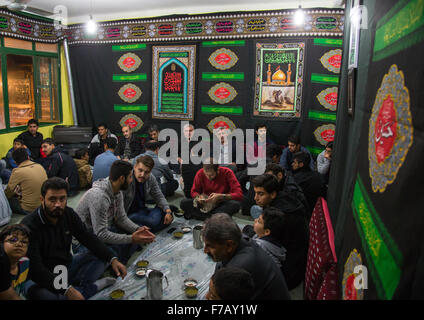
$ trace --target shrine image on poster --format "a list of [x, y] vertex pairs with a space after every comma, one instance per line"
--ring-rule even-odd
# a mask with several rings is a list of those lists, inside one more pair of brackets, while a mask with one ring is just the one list
[[160, 119], [193, 120], [194, 88], [194, 82], [195, 46], [153, 46], [153, 102], [152, 117]]
[[304, 47], [304, 43], [257, 43], [256, 66], [256, 80], [255, 93], [254, 116], [260, 116], [276, 118], [300, 118], [303, 68]]

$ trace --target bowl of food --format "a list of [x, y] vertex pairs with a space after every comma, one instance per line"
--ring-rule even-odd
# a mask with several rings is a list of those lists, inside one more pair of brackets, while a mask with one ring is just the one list
[[147, 269], [145, 268], [137, 268], [135, 273], [137, 277], [141, 278], [145, 277], [146, 273], [147, 273]]
[[184, 291], [185, 291], [185, 293], [188, 298], [192, 298], [196, 297], [198, 293], [198, 289], [195, 287], [186, 287]]
[[175, 231], [173, 234], [173, 235], [175, 238], [180, 239], [183, 237], [184, 233], [180, 231]]
[[125, 294], [125, 291], [121, 289], [119, 289], [112, 291], [109, 296], [113, 300], [119, 300], [123, 298]]
[[149, 261], [145, 260], [141, 260], [137, 262], [136, 265], [137, 267], [141, 268], [145, 268], [149, 265]]
[[183, 227], [181, 228], [183, 229], [181, 229], [183, 233], [187, 233], [191, 231], [193, 229], [191, 227], [185, 226]]
[[184, 280], [184, 284], [186, 288], [189, 287], [196, 287], [198, 283], [196, 282], [198, 281], [192, 278], [189, 278]]
[[184, 211], [180, 209], [178, 210], [173, 212], [175, 216], [179, 217], [183, 217], [184, 215]]

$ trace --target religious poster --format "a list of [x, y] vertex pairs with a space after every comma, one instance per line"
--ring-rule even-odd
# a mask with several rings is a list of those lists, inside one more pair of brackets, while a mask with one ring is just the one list
[[193, 120], [194, 115], [193, 110], [194, 103], [195, 71], [195, 61], [196, 57], [194, 45], [188, 46], [153, 46], [153, 99], [152, 118], [163, 119], [188, 120]]
[[298, 42], [296, 43], [256, 43], [256, 70], [255, 93], [254, 109], [253, 114], [255, 116], [269, 117], [275, 119], [298, 119], [301, 115], [302, 91], [304, 67], [304, 56], [305, 42]]

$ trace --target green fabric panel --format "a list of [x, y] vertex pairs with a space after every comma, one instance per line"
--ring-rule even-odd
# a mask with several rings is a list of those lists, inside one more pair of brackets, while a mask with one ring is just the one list
[[343, 42], [343, 40], [341, 39], [320, 38], [316, 38], [313, 40], [313, 44], [315, 45], [326, 46], [330, 46], [332, 47], [337, 46], [341, 47]]
[[147, 112], [148, 105], [114, 105], [114, 111], [117, 112], [130, 112], [128, 111], [135, 112]]
[[229, 80], [236, 81], [244, 81], [244, 73], [242, 72], [230, 73], [210, 72], [203, 72], [202, 75], [202, 80], [207, 81]]
[[329, 75], [320, 74], [312, 73], [311, 78], [311, 82], [316, 83], [333, 85], [337, 85], [339, 81], [339, 76]]
[[325, 148], [314, 147], [312, 146], [307, 146], [307, 148], [311, 153], [315, 155], [319, 155]]
[[202, 46], [205, 47], [215, 47], [220, 46], [218, 47], [225, 46], [243, 46], [245, 45], [245, 41], [243, 40], [234, 40], [232, 41], [206, 41], [202, 42]]
[[335, 122], [336, 120], [336, 114], [334, 113], [318, 111], [314, 110], [310, 110], [308, 114], [308, 117], [313, 120], [327, 121], [331, 121]]
[[146, 44], [131, 44], [127, 45], [116, 45], [112, 46], [112, 50], [115, 51], [121, 51], [138, 50], [142, 50], [146, 48]]
[[224, 106], [226, 107], [220, 106], [206, 106], [202, 105], [201, 108], [201, 112], [205, 114], [224, 114], [235, 115], [233, 114], [239, 115], [243, 114], [243, 107], [239, 106]]
[[402, 255], [388, 232], [384, 226], [366, 192], [359, 175], [355, 184], [352, 205], [354, 216], [363, 244], [363, 248], [366, 254], [368, 263], [372, 264], [370, 270], [372, 277], [376, 284], [377, 292], [380, 298], [391, 299], [395, 291], [400, 280], [401, 274]]
[[[373, 61], [380, 60], [413, 45], [418, 42], [422, 41], [424, 38], [423, 25], [424, 27], [424, 0], [413, 0], [408, 3], [399, 11], [393, 11], [389, 12], [394, 15], [389, 19], [386, 17], [381, 20], [388, 21], [376, 30]], [[416, 30], [421, 30], [410, 37], [406, 37]], [[386, 50], [390, 45], [391, 47], [389, 51]]]
[[144, 73], [140, 74], [113, 74], [113, 80], [114, 82], [129, 81], [146, 81], [147, 79], [147, 75]]

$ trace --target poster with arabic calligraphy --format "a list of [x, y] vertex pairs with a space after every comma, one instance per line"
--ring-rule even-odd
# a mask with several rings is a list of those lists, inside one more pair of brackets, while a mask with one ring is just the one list
[[152, 69], [153, 85], [153, 99], [152, 118], [163, 119], [188, 120], [193, 120], [194, 115], [193, 110], [194, 103], [195, 69], [195, 58], [196, 60], [195, 46], [191, 45], [185, 46], [153, 46], [153, 65]]
[[302, 88], [303, 84], [304, 56], [305, 42], [289, 43], [258, 43], [256, 45], [256, 72], [255, 87], [254, 116], [269, 117], [275, 119], [296, 119], [300, 118], [301, 114]]

